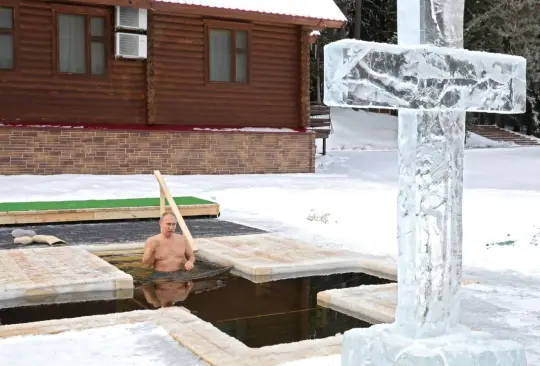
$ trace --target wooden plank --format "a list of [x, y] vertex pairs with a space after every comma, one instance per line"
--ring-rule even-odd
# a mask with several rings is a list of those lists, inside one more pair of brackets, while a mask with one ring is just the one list
[[311, 125], [309, 126], [313, 128], [316, 127], [330, 127], [331, 123], [330, 124], [330, 120], [320, 120], [316, 119], [318, 120], [311, 120]]
[[166, 209], [166, 198], [162, 188], [160, 186], [160, 217], [165, 213]]
[[159, 184], [161, 192], [164, 194], [169, 204], [170, 208], [175, 216], [181, 228], [183, 234], [186, 238], [194, 254], [197, 250], [197, 248], [194, 241], [192, 236], [175, 202], [173, 197], [168, 188], [159, 170], [155, 170], [154, 174]]
[[[36, 211], [14, 211], [0, 212], [0, 225], [17, 224], [51, 223], [58, 222], [91, 221], [118, 220], [127, 219], [160, 218], [160, 207], [149, 206], [151, 207], [121, 208], [76, 209], [74, 210], [58, 210]], [[202, 204], [200, 205], [187, 205], [178, 207], [183, 217], [196, 216], [219, 216], [219, 204]]]

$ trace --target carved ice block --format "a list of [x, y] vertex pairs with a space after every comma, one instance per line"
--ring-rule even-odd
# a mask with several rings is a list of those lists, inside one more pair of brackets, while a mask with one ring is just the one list
[[437, 337], [422, 339], [413, 339], [401, 336], [394, 330], [392, 325], [380, 324], [367, 329], [355, 329], [345, 332], [342, 348], [342, 366], [483, 366], [527, 366], [526, 353], [522, 346], [514, 341], [497, 339], [488, 333], [466, 330]]
[[401, 109], [398, 123], [399, 171], [398, 218], [398, 305], [396, 311], [396, 322], [409, 336], [423, 337], [443, 334], [458, 325], [460, 302], [460, 287], [462, 272], [462, 203], [463, 181], [463, 158], [465, 131], [465, 113], [453, 111], [440, 112], [419, 112]]
[[342, 40], [325, 46], [325, 102], [328, 106], [399, 109], [398, 124], [399, 180], [398, 213], [398, 301], [394, 323], [390, 325], [377, 325], [367, 329], [356, 329], [343, 334], [342, 366], [523, 366], [527, 365], [524, 348], [516, 342], [498, 340], [486, 333], [473, 332], [459, 325], [460, 289], [462, 270], [462, 209], [465, 124], [466, 111], [505, 113], [524, 113], [526, 104], [526, 60], [520, 57], [463, 50], [463, 22], [464, 0], [398, 0], [398, 45], [372, 43], [356, 40]]
[[324, 102], [327, 106], [344, 107], [429, 110], [451, 110], [508, 113], [525, 113], [526, 85], [526, 61], [523, 57], [425, 45], [396, 45], [344, 39], [325, 46], [324, 69], [325, 67]]

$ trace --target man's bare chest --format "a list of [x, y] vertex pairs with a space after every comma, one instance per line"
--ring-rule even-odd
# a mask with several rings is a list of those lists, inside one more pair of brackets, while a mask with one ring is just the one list
[[164, 260], [174, 258], [185, 258], [185, 247], [184, 243], [180, 240], [175, 240], [177, 241], [166, 243], [160, 243], [160, 244], [156, 251], [156, 256], [155, 254], [157, 260]]

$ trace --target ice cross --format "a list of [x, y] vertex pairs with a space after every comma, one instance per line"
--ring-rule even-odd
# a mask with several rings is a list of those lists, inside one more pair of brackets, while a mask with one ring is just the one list
[[501, 113], [521, 113], [525, 111], [526, 86], [526, 60], [520, 57], [463, 50], [463, 26], [464, 0], [398, 0], [398, 45], [383, 44], [351, 40], [337, 41], [325, 47], [325, 92], [324, 101], [328, 106], [385, 108], [399, 109], [398, 127], [399, 175], [398, 218], [398, 304], [395, 324], [402, 333], [411, 338], [437, 337], [448, 333], [458, 325], [462, 264], [462, 207], [465, 122], [466, 111], [483, 111]]

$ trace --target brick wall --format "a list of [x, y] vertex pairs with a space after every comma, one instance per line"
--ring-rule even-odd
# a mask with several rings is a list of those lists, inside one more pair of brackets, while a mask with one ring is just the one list
[[311, 133], [262, 133], [211, 131], [154, 132], [140, 131], [97, 130], [71, 128], [11, 127], [0, 127], [0, 175], [27, 174], [150, 174], [155, 170], [159, 170], [164, 174], [229, 174], [252, 173], [304, 173], [313, 172], [315, 154], [314, 139], [315, 135]]

